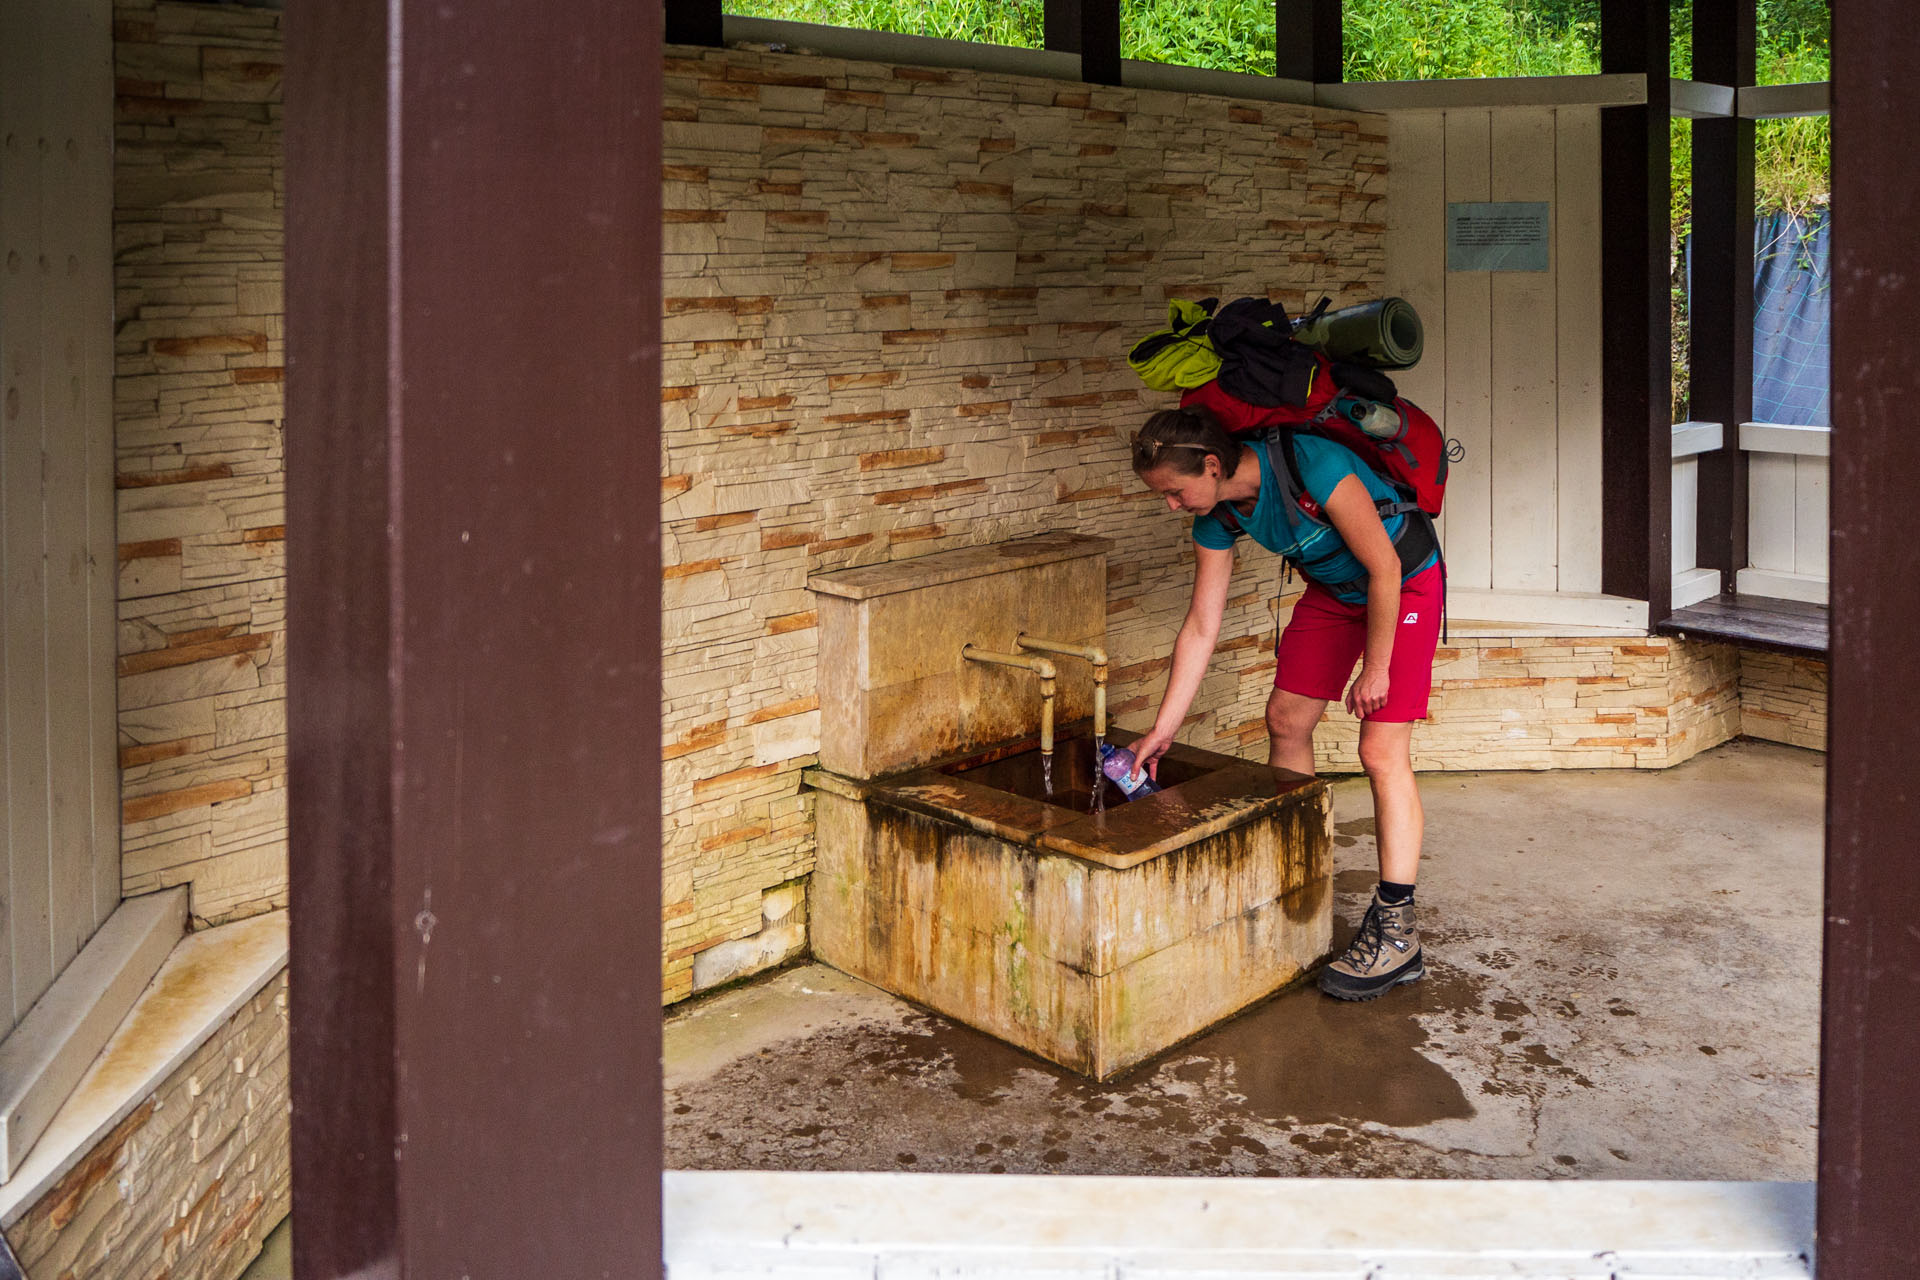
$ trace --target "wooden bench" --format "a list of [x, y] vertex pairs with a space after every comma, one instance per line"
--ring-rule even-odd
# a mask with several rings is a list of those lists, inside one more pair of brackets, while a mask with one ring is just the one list
[[1656, 634], [1710, 641], [1804, 657], [1824, 659], [1828, 656], [1828, 606], [1772, 598], [1723, 594], [1678, 610], [1654, 627]]

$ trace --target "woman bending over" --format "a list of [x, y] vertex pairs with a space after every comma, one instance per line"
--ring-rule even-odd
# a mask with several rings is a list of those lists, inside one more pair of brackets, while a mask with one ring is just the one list
[[1244, 536], [1284, 559], [1309, 582], [1277, 644], [1275, 684], [1266, 709], [1271, 765], [1310, 775], [1314, 773], [1313, 735], [1327, 702], [1338, 698], [1361, 721], [1359, 753], [1374, 799], [1380, 880], [1353, 944], [1323, 971], [1319, 984], [1326, 993], [1347, 1000], [1368, 1000], [1424, 975], [1413, 897], [1425, 823], [1410, 756], [1412, 723], [1426, 717], [1444, 593], [1443, 567], [1430, 522], [1349, 448], [1301, 431], [1249, 443], [1230, 435], [1202, 408], [1156, 412], [1132, 438], [1132, 468], [1173, 510], [1194, 515], [1195, 576], [1191, 603], [1175, 644], [1168, 684], [1152, 730], [1132, 746], [1142, 767], [1154, 770], [1184, 721], [1219, 637], [1237, 540]]

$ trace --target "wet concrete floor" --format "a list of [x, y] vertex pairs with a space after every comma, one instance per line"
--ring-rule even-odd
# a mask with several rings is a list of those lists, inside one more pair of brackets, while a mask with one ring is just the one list
[[[1212, 1175], [1811, 1179], [1814, 1172], [1823, 756], [1790, 748], [1740, 741], [1666, 772], [1431, 774], [1421, 778], [1429, 832], [1419, 891], [1428, 978], [1366, 1005], [1330, 1001], [1311, 988], [1289, 991], [1114, 1081], [1096, 1084], [822, 966], [802, 965], [676, 1008], [667, 1020], [667, 1154], [670, 1167]], [[1336, 785], [1336, 944], [1351, 933], [1375, 878], [1370, 802], [1362, 779]]]

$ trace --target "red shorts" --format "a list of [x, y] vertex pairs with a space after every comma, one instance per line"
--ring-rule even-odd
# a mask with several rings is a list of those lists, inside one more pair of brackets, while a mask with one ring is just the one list
[[[1278, 642], [1275, 687], [1300, 696], [1339, 702], [1365, 646], [1367, 605], [1342, 603], [1317, 584], [1309, 584]], [[1386, 703], [1367, 719], [1390, 722], [1409, 722], [1427, 717], [1434, 657], [1440, 631], [1444, 589], [1442, 567], [1437, 563], [1402, 583], [1398, 622], [1389, 665], [1389, 691]]]

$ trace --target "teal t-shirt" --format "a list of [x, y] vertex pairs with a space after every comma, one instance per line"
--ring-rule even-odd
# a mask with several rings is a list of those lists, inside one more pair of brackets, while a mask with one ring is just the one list
[[[1268, 448], [1257, 442], [1249, 442], [1261, 468], [1261, 488], [1251, 515], [1234, 512], [1245, 533], [1262, 546], [1294, 563], [1307, 577], [1325, 584], [1353, 584], [1342, 589], [1329, 588], [1336, 598], [1351, 604], [1366, 600], [1367, 572], [1328, 521], [1314, 519], [1296, 505], [1281, 501], [1282, 486], [1274, 471]], [[1293, 437], [1295, 456], [1307, 495], [1322, 509], [1335, 488], [1347, 475], [1357, 475], [1375, 500], [1399, 501], [1398, 492], [1345, 446], [1321, 436], [1300, 431]], [[1237, 536], [1211, 513], [1194, 518], [1192, 539], [1204, 548], [1231, 549]], [[1391, 515], [1382, 520], [1389, 536], [1396, 539], [1409, 515]], [[1439, 559], [1435, 551], [1414, 572], [1424, 571]]]

